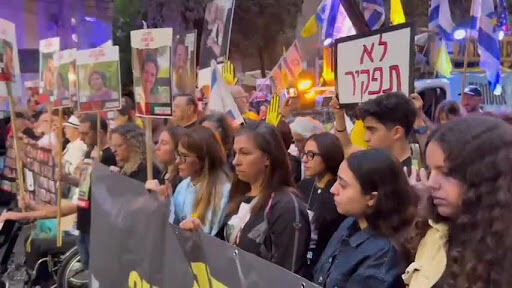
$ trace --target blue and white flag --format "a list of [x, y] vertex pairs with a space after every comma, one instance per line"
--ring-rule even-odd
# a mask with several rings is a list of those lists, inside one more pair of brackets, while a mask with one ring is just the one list
[[216, 62], [213, 59], [211, 62], [212, 73], [211, 84], [211, 89], [210, 96], [208, 104], [208, 110], [213, 111], [221, 112], [235, 120], [239, 124], [244, 122], [243, 118], [236, 104], [229, 88], [223, 79], [222, 74], [217, 66]]
[[364, 15], [369, 28], [373, 30], [379, 29], [385, 21], [385, 11], [384, 7], [383, 0], [362, 0], [361, 2]]
[[356, 32], [349, 18], [339, 0], [324, 0], [318, 8], [317, 13], [317, 21], [322, 27], [322, 40], [324, 41], [328, 39], [334, 40], [338, 38], [355, 34]]
[[470, 31], [473, 35], [477, 35], [478, 31], [479, 24], [479, 20], [481, 15], [482, 5], [482, 0], [472, 0], [472, 4], [470, 14], [471, 18], [470, 25]]
[[451, 34], [455, 26], [452, 20], [450, 8], [448, 0], [431, 0], [431, 6], [429, 12], [429, 29], [435, 31], [441, 35], [445, 39], [451, 39]]
[[[497, 22], [497, 14], [494, 8], [493, 0], [473, 0], [472, 15], [472, 24], [471, 29], [474, 30], [474, 18], [478, 15], [477, 21], [478, 45], [478, 51], [480, 55], [480, 68], [486, 71], [487, 78], [490, 86], [494, 94], [501, 94], [501, 74], [500, 51]], [[474, 6], [476, 5], [481, 5], [478, 7]]]

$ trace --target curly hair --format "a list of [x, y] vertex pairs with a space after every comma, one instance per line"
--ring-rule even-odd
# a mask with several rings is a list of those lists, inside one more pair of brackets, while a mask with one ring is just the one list
[[444, 154], [444, 161], [447, 168], [446, 174], [461, 182], [465, 188], [462, 196], [461, 211], [457, 218], [449, 222], [448, 264], [440, 283], [441, 287], [512, 287], [512, 278], [509, 272], [512, 267], [510, 262], [512, 243], [511, 239], [512, 199], [512, 128], [500, 120], [488, 117], [466, 117], [453, 120], [435, 130], [429, 139], [429, 143], [434, 142], [440, 146]]
[[127, 175], [131, 173], [137, 169], [140, 164], [146, 162], [146, 152], [145, 135], [142, 129], [141, 129], [135, 124], [131, 123], [127, 123], [112, 129], [111, 134], [117, 134], [123, 138], [126, 142], [129, 148], [130, 154], [130, 159], [127, 163], [123, 163], [123, 166], [121, 170], [121, 174]]

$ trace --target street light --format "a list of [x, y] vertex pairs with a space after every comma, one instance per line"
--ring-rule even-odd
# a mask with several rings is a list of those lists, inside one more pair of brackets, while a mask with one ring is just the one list
[[459, 40], [464, 39], [466, 36], [466, 30], [463, 28], [458, 28], [454, 31], [453, 35], [454, 39]]

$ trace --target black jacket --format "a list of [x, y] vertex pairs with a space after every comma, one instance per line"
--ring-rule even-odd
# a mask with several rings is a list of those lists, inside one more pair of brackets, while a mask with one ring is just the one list
[[310, 238], [310, 225], [307, 210], [305, 205], [298, 195], [294, 192], [288, 191], [281, 191], [273, 194], [269, 204], [264, 210], [252, 215], [241, 231], [238, 247], [274, 263], [297, 274], [302, 274], [306, 266], [306, 255], [308, 250]]

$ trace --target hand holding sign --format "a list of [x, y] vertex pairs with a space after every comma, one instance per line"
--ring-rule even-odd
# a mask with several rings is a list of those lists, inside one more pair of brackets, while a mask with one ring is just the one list
[[281, 119], [281, 115], [279, 113], [279, 96], [277, 95], [273, 95], [267, 112], [266, 123], [267, 123], [276, 127], [279, 123]]
[[227, 85], [233, 86], [237, 83], [238, 79], [235, 76], [234, 68], [233, 64], [229, 61], [226, 61], [223, 66], [222, 69], [222, 74], [225, 81]]

